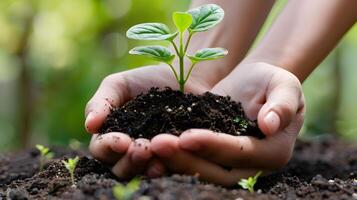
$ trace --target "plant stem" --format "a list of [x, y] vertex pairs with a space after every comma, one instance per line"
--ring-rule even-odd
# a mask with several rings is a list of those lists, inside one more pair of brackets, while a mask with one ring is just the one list
[[179, 82], [179, 78], [176, 71], [172, 65], [173, 64], [167, 63], [173, 72], [177, 81]]
[[187, 49], [193, 34], [194, 33], [190, 32], [187, 40], [186, 43], [184, 50], [184, 52], [187, 52]]
[[42, 171], [43, 170], [44, 160], [43, 156], [41, 156], [40, 161], [40, 171]]
[[73, 186], [75, 185], [74, 175], [74, 171], [71, 171], [70, 174], [71, 181]]
[[177, 55], [179, 56], [180, 53], [179, 52], [176, 44], [174, 43], [176, 42], [171, 41], [172, 44], [174, 48]]
[[184, 92], [184, 83], [185, 85], [184, 76], [184, 70], [183, 61], [183, 57], [180, 57], [180, 61], [179, 59], [180, 65], [180, 81], [179, 79], [180, 90], [183, 94]]
[[185, 80], [183, 81], [186, 83], [194, 67], [196, 63], [192, 63], [192, 64], [189, 70], [187, 75], [186, 76]]
[[180, 90], [183, 94], [184, 92], [185, 79], [184, 76], [184, 56], [185, 54], [182, 39], [183, 41], [183, 33], [180, 33], [180, 38], [179, 49], [180, 47], [179, 54], [179, 59], [180, 75], [179, 73], [180, 77], [179, 83], [180, 87]]

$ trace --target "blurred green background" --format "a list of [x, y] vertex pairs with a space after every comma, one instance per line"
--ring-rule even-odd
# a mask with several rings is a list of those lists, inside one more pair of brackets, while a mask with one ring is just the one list
[[[103, 78], [110, 73], [129, 69], [146, 64], [147, 60], [138, 57], [128, 56], [128, 50], [138, 44], [125, 38], [125, 32], [131, 25], [142, 22], [163, 22], [171, 25], [171, 12], [179, 10], [186, 10], [191, 0], [130, 0], [0, 0], [0, 144], [0, 151], [6, 151], [32, 145], [37, 143], [67, 145], [73, 139], [80, 141], [86, 146], [90, 138], [83, 128], [85, 104], [93, 94]], [[304, 84], [304, 88], [308, 109], [302, 136], [309, 136], [325, 134], [337, 134], [347, 139], [357, 140], [357, 98], [354, 94], [357, 89], [357, 67], [357, 28], [355, 25], [344, 38], [339, 45]], [[258, 38], [262, 37], [287, 0], [278, 0]]]

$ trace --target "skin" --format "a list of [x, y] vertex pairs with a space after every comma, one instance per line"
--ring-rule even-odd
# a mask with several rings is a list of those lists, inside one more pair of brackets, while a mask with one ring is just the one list
[[[145, 174], [151, 177], [161, 176], [167, 171], [185, 174], [199, 174], [200, 179], [223, 185], [234, 185], [239, 179], [254, 175], [260, 170], [266, 173], [274, 169], [284, 166], [290, 159], [295, 141], [303, 122], [305, 107], [300, 84], [317, 65], [332, 49], [343, 35], [355, 22], [357, 17], [353, 9], [357, 7], [356, 1], [344, 0], [313, 0], [291, 0], [262, 41], [247, 57], [246, 54], [272, 5], [272, 1], [219, 1], [210, 2], [218, 4], [227, 12], [223, 23], [210, 32], [195, 36], [190, 51], [205, 47], [220, 46], [229, 49], [230, 55], [225, 58], [196, 67], [186, 85], [186, 92], [199, 93], [207, 91], [222, 95], [230, 95], [232, 99], [241, 102], [249, 119], [257, 119], [259, 127], [267, 137], [263, 140], [242, 136], [237, 137], [207, 130], [194, 129], [186, 131], [179, 137], [163, 133], [156, 136], [150, 141], [141, 138], [134, 141], [123, 133], [110, 133], [99, 137], [94, 134], [89, 148], [94, 157], [112, 166], [112, 171], [120, 178], [130, 178], [137, 174]], [[178, 86], [169, 68], [165, 66], [149, 66], [111, 75], [105, 78], [93, 97], [87, 104], [85, 125], [88, 132], [95, 133], [109, 112], [109, 108], [119, 106], [153, 86], [160, 87], [169, 86], [177, 90]], [[200, 4], [205, 4], [209, 1], [196, 1], [194, 7]]]

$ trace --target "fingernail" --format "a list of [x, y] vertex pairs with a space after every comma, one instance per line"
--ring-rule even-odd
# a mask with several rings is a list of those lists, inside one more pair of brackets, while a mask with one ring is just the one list
[[278, 115], [278, 114], [273, 111], [270, 111], [266, 116], [264, 119], [264, 121], [269, 130], [269, 133], [272, 134], [276, 133], [278, 131], [280, 124], [280, 119]]
[[91, 120], [92, 122], [92, 120], [94, 117], [93, 113], [91, 111], [87, 116], [85, 121], [85, 125], [88, 132], [89, 131], [90, 133], [89, 126], [90, 125], [88, 125]]

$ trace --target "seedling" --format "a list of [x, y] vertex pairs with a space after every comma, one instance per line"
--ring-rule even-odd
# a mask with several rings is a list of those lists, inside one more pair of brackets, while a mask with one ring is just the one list
[[134, 193], [138, 190], [140, 186], [140, 182], [141, 182], [139, 178], [135, 178], [130, 181], [130, 182], [125, 185], [121, 184], [120, 183], [113, 187], [113, 193], [115, 198], [119, 200], [127, 200], [131, 198]]
[[[136, 47], [129, 51], [130, 54], [137, 55], [142, 55], [157, 61], [165, 63], [170, 67], [180, 87], [180, 91], [184, 92], [185, 83], [186, 83], [195, 65], [200, 62], [209, 60], [213, 60], [224, 57], [229, 52], [225, 49], [221, 48], [202, 48], [192, 55], [187, 55], [187, 50], [192, 37], [195, 33], [207, 31], [212, 28], [222, 20], [224, 16], [224, 12], [222, 8], [214, 4], [208, 4], [185, 12], [174, 12], [172, 18], [177, 30], [176, 32], [171, 32], [169, 28], [165, 24], [159, 23], [144, 23], [133, 26], [128, 30], [126, 34], [128, 38], [138, 40], [154, 40], [159, 41], [161, 40], [170, 42], [174, 48], [175, 54], [172, 53], [171, 50], [165, 47], [157, 45], [149, 46], [142, 46]], [[185, 56], [189, 59], [191, 63], [187, 73], [185, 75]], [[177, 55], [179, 63], [179, 73], [173, 65], [173, 61]], [[178, 43], [173, 41], [178, 35], [179, 37]], [[185, 42], [183, 42], [185, 33], [188, 34]]]
[[237, 117], [233, 120], [236, 124], [237, 122], [241, 128], [246, 129], [247, 129], [249, 125], [249, 121], [243, 118]]
[[76, 166], [79, 160], [79, 157], [78, 156], [74, 158], [69, 158], [67, 162], [63, 160], [62, 162], [70, 174], [71, 181], [73, 186], [75, 185], [74, 171], [75, 171]]
[[54, 153], [50, 151], [50, 149], [42, 145], [38, 144], [37, 143], [36, 147], [40, 152], [40, 171], [42, 171], [45, 163], [46, 161], [52, 159], [54, 157]]
[[249, 190], [250, 193], [254, 192], [254, 186], [256, 183], [258, 178], [261, 174], [263, 172], [259, 171], [254, 177], [250, 177], [247, 179], [242, 179], [237, 183], [244, 189]]

